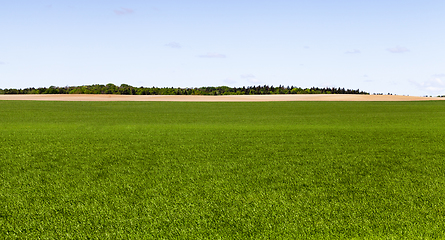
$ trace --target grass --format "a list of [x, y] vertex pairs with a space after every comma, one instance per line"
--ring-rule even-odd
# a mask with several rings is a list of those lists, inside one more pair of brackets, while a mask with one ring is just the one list
[[445, 238], [445, 147], [445, 104], [439, 101], [423, 102], [267, 102], [243, 103], [127, 102], [68, 102], [0, 101], [0, 237], [8, 239], [206, 239], [430, 239]]

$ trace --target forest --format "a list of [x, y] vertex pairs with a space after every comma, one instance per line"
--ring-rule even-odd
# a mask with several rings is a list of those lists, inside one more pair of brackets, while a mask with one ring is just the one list
[[277, 87], [265, 85], [261, 86], [235, 87], [222, 86], [214, 87], [185, 88], [151, 87], [134, 87], [127, 84], [122, 84], [119, 86], [110, 83], [105, 85], [98, 84], [90, 85], [57, 87], [55, 86], [35, 88], [13, 89], [0, 89], [0, 94], [107, 94], [130, 95], [243, 95], [266, 94], [364, 94], [369, 95], [369, 93], [359, 90], [340, 88], [319, 88], [317, 87], [305, 88], [290, 86], [285, 87], [281, 85]]

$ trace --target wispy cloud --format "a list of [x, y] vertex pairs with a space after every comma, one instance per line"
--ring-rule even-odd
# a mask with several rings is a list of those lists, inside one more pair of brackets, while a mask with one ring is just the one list
[[364, 78], [366, 79], [362, 82], [373, 82], [374, 80], [368, 78], [370, 77], [366, 74], [364, 74], [363, 77]]
[[248, 82], [256, 84], [261, 83], [261, 81], [256, 78], [253, 74], [241, 74], [240, 77], [247, 80]]
[[5, 62], [0, 61], [0, 65], [6, 64], [5, 63]]
[[[445, 91], [445, 74], [435, 74], [429, 79], [428, 80], [421, 83], [411, 81], [411, 83], [424, 90], [432, 93], [436, 93]], [[440, 77], [437, 76], [442, 76]]]
[[255, 78], [251, 79], [248, 79], [248, 81], [254, 84], [259, 84], [263, 83], [259, 80]]
[[134, 13], [134, 10], [133, 9], [125, 8], [122, 7], [118, 10], [114, 10], [114, 13], [117, 15], [125, 15]]
[[230, 78], [227, 78], [223, 80], [226, 84], [234, 84], [238, 82], [234, 79]]
[[178, 43], [176, 42], [171, 42], [164, 45], [171, 48], [176, 48], [178, 49], [183, 47]]
[[346, 51], [345, 54], [356, 54], [361, 53], [361, 51], [357, 49], [353, 49], [352, 51]]
[[239, 77], [244, 78], [255, 78], [255, 76], [251, 74], [243, 74]]
[[338, 86], [338, 85], [332, 82], [323, 82], [318, 85], [323, 86], [327, 88], [337, 88]]
[[400, 53], [409, 52], [409, 49], [405, 48], [407, 47], [402, 47], [398, 46], [397, 47], [389, 48], [386, 50], [392, 53]]
[[443, 73], [439, 74], [433, 74], [432, 77], [443, 78], [445, 78], [445, 74], [441, 74]]
[[309, 49], [311, 47], [307, 46], [304, 46], [305, 49]]
[[198, 55], [198, 57], [203, 58], [226, 58], [226, 55], [217, 53], [209, 53], [202, 55]]

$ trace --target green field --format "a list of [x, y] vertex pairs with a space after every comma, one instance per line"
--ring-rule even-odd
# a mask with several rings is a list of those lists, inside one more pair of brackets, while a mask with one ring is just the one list
[[278, 102], [224, 103], [146, 102], [68, 102], [0, 101], [0, 238], [13, 239], [151, 239], [402, 239], [430, 239], [445, 238], [445, 102]]

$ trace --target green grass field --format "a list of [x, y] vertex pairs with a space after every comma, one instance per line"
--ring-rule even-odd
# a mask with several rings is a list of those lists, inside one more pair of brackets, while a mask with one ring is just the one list
[[229, 103], [141, 102], [58, 102], [0, 101], [0, 237], [8, 239], [302, 239], [430, 239], [445, 238], [445, 102], [275, 102]]

